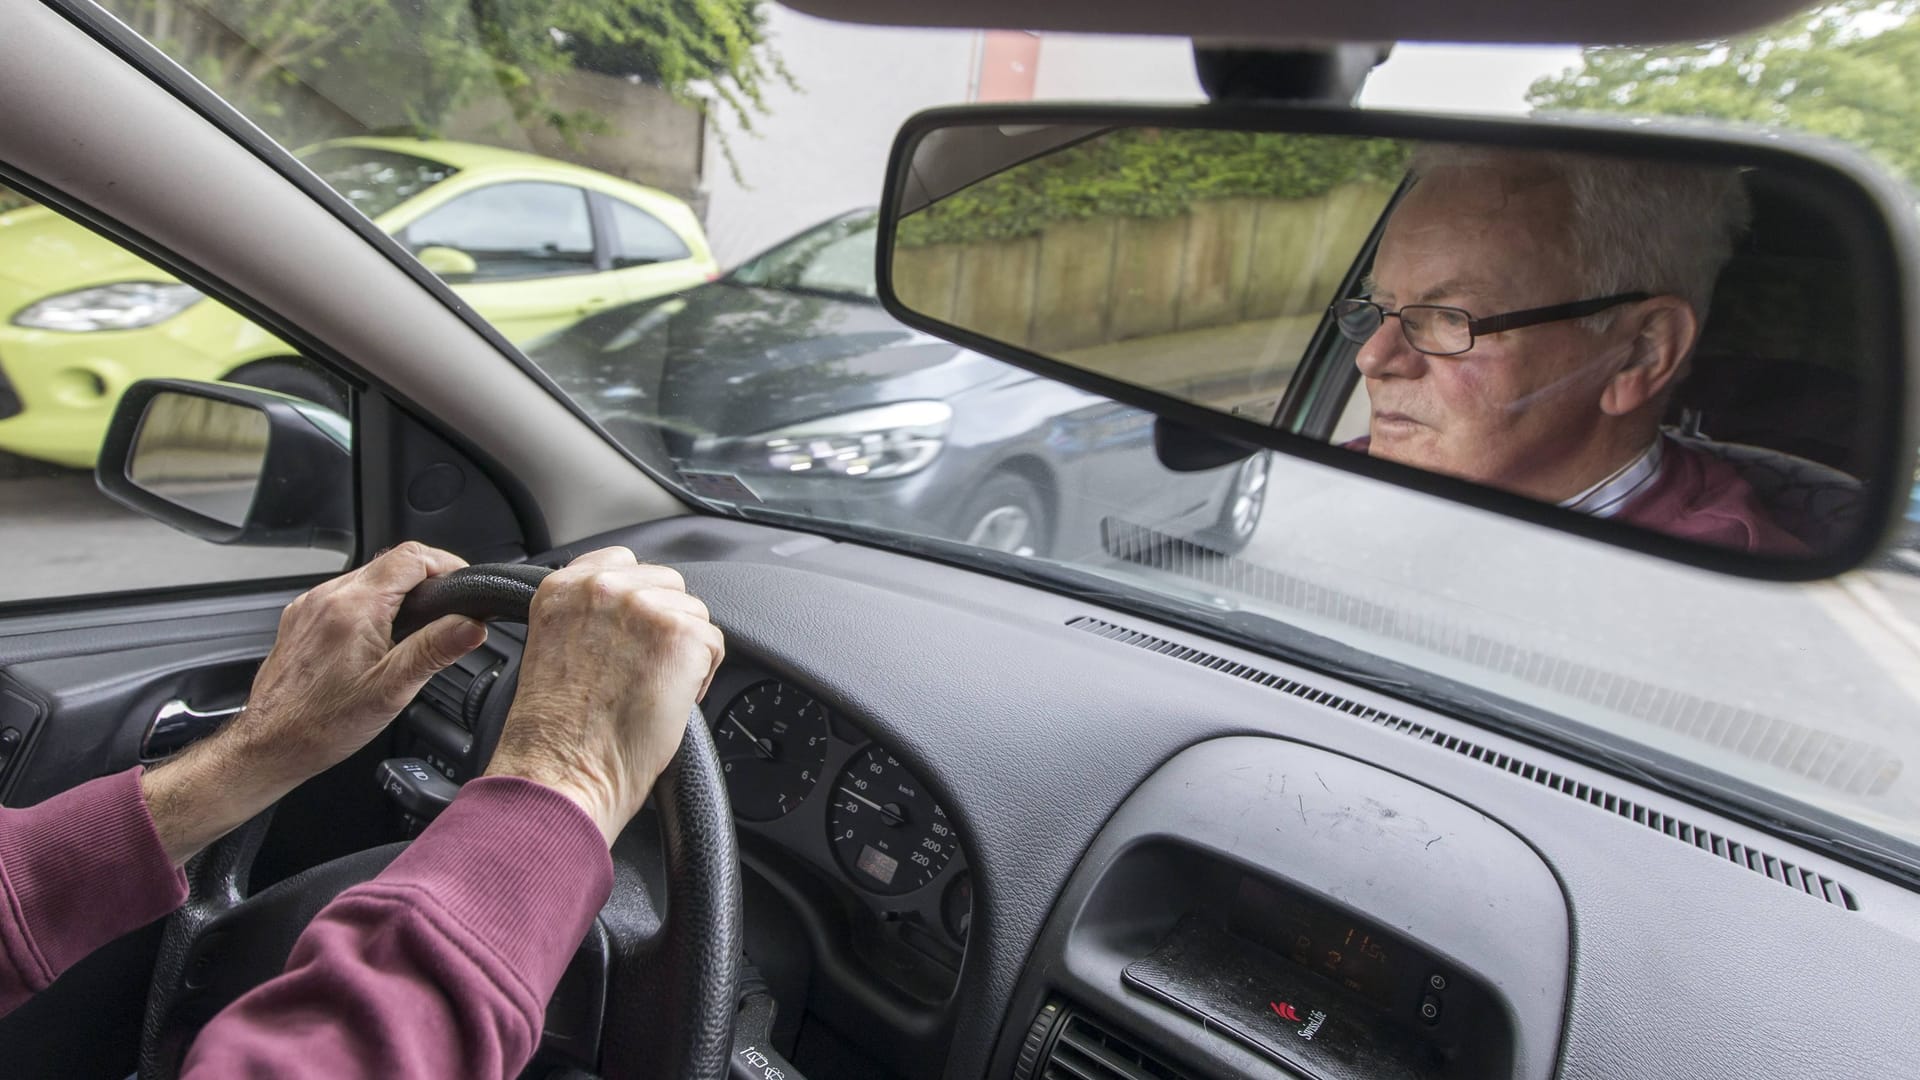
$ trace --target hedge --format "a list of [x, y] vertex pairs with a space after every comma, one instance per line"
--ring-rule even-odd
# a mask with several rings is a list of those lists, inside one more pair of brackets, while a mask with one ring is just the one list
[[1410, 147], [1393, 140], [1231, 131], [1132, 128], [1101, 136], [1023, 163], [964, 189], [901, 221], [898, 243], [910, 247], [1036, 236], [1050, 224], [1105, 217], [1168, 218], [1187, 213], [1196, 202], [1229, 197], [1310, 198], [1355, 179], [1396, 183], [1405, 172]]

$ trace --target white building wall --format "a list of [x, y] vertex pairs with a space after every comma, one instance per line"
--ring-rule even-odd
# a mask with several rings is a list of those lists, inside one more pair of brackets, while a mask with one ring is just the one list
[[1070, 99], [1096, 101], [1157, 101], [1187, 103], [1204, 99], [1193, 64], [1191, 41], [1183, 38], [1131, 37], [1052, 33], [1043, 35], [1035, 89], [1035, 99]]
[[769, 113], [756, 119], [757, 134], [738, 133], [730, 117], [715, 113], [716, 124], [727, 131], [742, 174], [738, 182], [729, 173], [716, 138], [709, 136], [705, 166], [706, 230], [720, 264], [728, 268], [809, 225], [859, 206], [877, 205], [893, 133], [910, 114], [928, 107], [966, 101], [978, 32], [913, 30], [856, 26], [817, 19], [777, 5], [768, 5], [770, 39], [800, 88], [796, 91], [777, 85], [766, 94]]
[[[706, 230], [718, 260], [726, 269], [812, 224], [854, 208], [877, 204], [892, 137], [906, 117], [925, 108], [967, 102], [974, 91], [982, 35], [978, 32], [856, 26], [817, 19], [778, 5], [768, 5], [768, 36], [798, 84], [798, 91], [775, 85], [767, 91], [768, 114], [755, 118], [756, 133], [741, 133], [731, 117], [715, 112], [714, 124], [727, 133], [742, 175], [736, 181], [725, 164], [718, 139], [710, 132], [704, 168]], [[1164, 38], [1105, 38], [1091, 35], [1043, 34], [1035, 86], [1036, 98], [1197, 100], [1200, 95], [1187, 40]]]

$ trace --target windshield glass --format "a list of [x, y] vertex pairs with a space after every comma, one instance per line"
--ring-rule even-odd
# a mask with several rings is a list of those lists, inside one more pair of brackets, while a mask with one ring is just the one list
[[[1154, 418], [900, 325], [874, 302], [874, 205], [899, 123], [921, 108], [982, 100], [1198, 100], [1190, 43], [1171, 39], [878, 28], [827, 23], [760, 0], [318, 4], [102, 0], [285, 145], [372, 217], [417, 197], [424, 206], [403, 240], [656, 476], [708, 510], [796, 522], [904, 548], [976, 553], [982, 571], [1111, 583], [1139, 607], [1236, 614], [1240, 633], [1290, 625], [1536, 709], [1553, 725], [1602, 730], [1911, 840], [1920, 833], [1920, 617], [1920, 514], [1874, 568], [1805, 587], [1759, 584], [1683, 569], [1285, 458], [1259, 455], [1191, 473], [1168, 470], [1156, 456]], [[1322, 311], [1359, 281], [1359, 257], [1405, 173], [1394, 153], [1347, 159], [1275, 157], [1258, 140], [1191, 152], [1244, 155], [1231, 184], [1170, 203], [1162, 178], [1192, 175], [1171, 145], [1142, 136], [1099, 189], [1073, 188], [1042, 252], [1029, 220], [997, 233], [955, 218], [909, 253], [920, 285], [998, 336], [1043, 348], [1108, 350], [1118, 366], [1141, 334], [1192, 356], [1192, 390], [1271, 414], [1281, 382], [1236, 383], [1235, 356], [1287, 375], [1312, 359]], [[1850, 139], [1902, 177], [1920, 167], [1906, 118], [1920, 14], [1913, 4], [1832, 4], [1746, 39], [1659, 48], [1398, 48], [1363, 93], [1364, 106], [1526, 113], [1573, 110], [1701, 116], [1812, 130]], [[1325, 436], [1345, 443], [1369, 429], [1350, 358], [1312, 371]], [[1045, 258], [1089, 271], [1059, 279], [1101, 291], [1097, 303], [1030, 294], [1019, 275]], [[1304, 230], [1322, 240], [1306, 255], [1286, 243]]]
[[457, 170], [446, 164], [407, 154], [350, 146], [334, 146], [310, 150], [302, 155], [302, 160], [318, 176], [345, 197], [368, 218], [376, 218], [454, 174]]
[[739, 284], [791, 291], [811, 291], [852, 299], [876, 300], [877, 294], [874, 272], [877, 212], [866, 209], [828, 222], [743, 263], [728, 277]]
[[24, 195], [0, 184], [0, 214], [5, 214], [11, 211], [22, 209], [34, 205], [31, 199]]

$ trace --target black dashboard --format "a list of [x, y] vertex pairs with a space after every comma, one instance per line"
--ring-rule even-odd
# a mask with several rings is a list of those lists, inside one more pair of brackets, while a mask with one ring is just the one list
[[[543, 563], [613, 542], [680, 569], [728, 635], [729, 657], [704, 706], [728, 771], [740, 837], [748, 956], [782, 1005], [775, 1041], [805, 1076], [1013, 1078], [1685, 1077], [1920, 1076], [1920, 1011], [1906, 1006], [1920, 980], [1920, 903], [1902, 889], [1779, 837], [1481, 727], [1105, 606], [874, 549], [748, 524], [696, 518], [656, 523], [549, 553]], [[413, 708], [411, 736], [454, 774], [484, 758], [487, 729], [503, 715], [519, 641], [500, 634]]]

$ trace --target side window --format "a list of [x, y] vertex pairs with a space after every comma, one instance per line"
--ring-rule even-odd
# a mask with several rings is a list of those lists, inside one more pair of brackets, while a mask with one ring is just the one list
[[407, 226], [404, 242], [416, 255], [432, 247], [466, 255], [472, 267], [429, 257], [425, 261], [450, 281], [490, 281], [585, 273], [594, 270], [593, 239], [585, 191], [566, 185], [538, 182], [511, 182], [488, 187], [458, 197]]
[[689, 259], [692, 253], [685, 243], [671, 228], [649, 213], [616, 199], [608, 198], [605, 205], [610, 206], [613, 229], [613, 265], [616, 269]]
[[0, 603], [336, 572], [345, 567], [346, 556], [331, 550], [224, 546], [176, 530], [107, 498], [96, 486], [93, 473], [102, 439], [123, 393], [136, 380], [159, 378], [241, 382], [316, 401], [315, 422], [350, 440], [345, 384], [242, 316], [87, 228], [17, 193], [0, 191], [0, 263], [11, 275], [0, 279], [0, 551], [6, 552], [7, 573], [0, 574]]
[[797, 283], [800, 287], [839, 294], [877, 296], [874, 280], [875, 250], [878, 235], [872, 228], [851, 232], [846, 236], [821, 246], [799, 270]]

